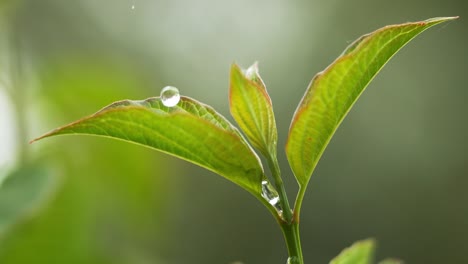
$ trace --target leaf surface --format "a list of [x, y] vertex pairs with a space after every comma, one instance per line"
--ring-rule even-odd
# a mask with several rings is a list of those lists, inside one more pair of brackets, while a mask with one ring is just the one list
[[258, 69], [257, 62], [244, 71], [238, 65], [233, 64], [231, 68], [229, 97], [230, 109], [232, 115], [254, 147], [261, 151], [264, 156], [268, 156], [271, 154], [276, 155], [277, 131], [272, 103], [267, 91], [264, 83], [258, 73]]
[[366, 239], [368, 240], [359, 241], [355, 243], [351, 246], [342, 251], [341, 253], [330, 262], [330, 264], [371, 264], [375, 248], [375, 241], [371, 239]]
[[[317, 74], [312, 80], [295, 112], [290, 128], [286, 148], [286, 152], [289, 163], [300, 186], [304, 190], [321, 156], [336, 130], [353, 105], [373, 78], [393, 55], [412, 39], [425, 30], [437, 24], [454, 19], [455, 17], [429, 19], [425, 21], [387, 26], [367, 35], [362, 36], [353, 43], [330, 65], [323, 71]], [[302, 195], [298, 195], [299, 199], [302, 199]]]
[[236, 128], [212, 108], [193, 99], [186, 97], [181, 97], [180, 102], [175, 106], [170, 108], [163, 105], [159, 96], [140, 101], [125, 100], [113, 103], [94, 114], [72, 123], [54, 130], [32, 141], [33, 142], [46, 137], [68, 134], [83, 134], [103, 136], [131, 142], [152, 148], [183, 159], [212, 171], [228, 179], [244, 188], [260, 198], [261, 182], [264, 176], [263, 169], [258, 157]]

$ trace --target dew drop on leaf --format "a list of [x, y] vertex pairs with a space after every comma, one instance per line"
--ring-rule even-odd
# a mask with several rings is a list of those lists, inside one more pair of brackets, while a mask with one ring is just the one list
[[160, 93], [161, 100], [164, 106], [168, 107], [172, 107], [176, 105], [177, 105], [180, 100], [180, 96], [179, 91], [176, 87], [170, 86], [165, 86], [161, 91], [161, 95]]
[[262, 192], [261, 194], [264, 199], [270, 204], [276, 208], [278, 212], [282, 212], [282, 209], [280, 203], [280, 198], [277, 192], [270, 182], [269, 182], [265, 180], [261, 182], [262, 186]]
[[296, 257], [289, 257], [286, 264], [297, 264], [299, 263], [299, 259]]

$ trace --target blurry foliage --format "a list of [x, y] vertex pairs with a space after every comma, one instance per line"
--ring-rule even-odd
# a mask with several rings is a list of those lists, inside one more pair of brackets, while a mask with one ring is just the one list
[[[396, 256], [410, 263], [467, 263], [468, 211], [465, 203], [468, 199], [468, 164], [466, 136], [468, 132], [466, 74], [468, 37], [466, 33], [467, 1], [369, 1], [259, 1], [253, 10], [250, 2], [242, 1], [235, 6], [216, 8], [234, 14], [226, 19], [210, 11], [213, 1], [199, 1], [196, 7], [188, 1], [136, 1], [136, 16], [127, 15], [132, 4], [128, 1], [2, 0], [0, 4], [1, 23], [7, 20], [22, 41], [22, 52], [31, 57], [39, 83], [38, 87], [28, 87], [20, 104], [27, 109], [27, 134], [71, 120], [121, 98], [143, 98], [157, 94], [162, 86], [169, 84], [181, 88], [182, 93], [211, 103], [226, 116], [228, 66], [235, 60], [245, 65], [259, 59], [277, 113], [279, 133], [279, 146], [284, 145], [285, 135], [296, 104], [313, 74], [332, 61], [346, 44], [364, 31], [370, 31], [384, 24], [414, 20], [440, 15], [461, 15], [460, 21], [439, 29], [445, 37], [430, 33], [418, 40], [432, 45], [411, 44], [387, 66], [339, 129], [309, 185], [312, 190], [304, 202], [302, 233], [304, 256], [313, 263], [325, 263], [353, 241], [372, 235], [382, 244], [377, 257]], [[31, 163], [42, 153], [59, 177], [58, 190], [47, 199], [48, 203], [13, 227], [1, 241], [0, 263], [227, 263], [248, 259], [255, 263], [276, 263], [285, 257], [280, 231], [274, 232], [274, 224], [264, 210], [251, 201], [251, 197], [222, 180], [194, 167], [124, 143], [84, 138], [78, 143], [64, 137], [59, 142], [27, 147]], [[240, 21], [250, 21], [248, 38], [243, 37], [244, 25]], [[294, 188], [294, 179], [285, 173], [289, 187]], [[278, 154], [286, 167], [284, 153]]]
[[8, 230], [12, 228], [15, 224], [21, 223], [29, 215], [33, 215], [39, 211], [44, 204], [47, 204], [47, 199], [52, 194], [58, 180], [52, 172], [47, 170], [43, 164], [25, 164], [9, 174], [1, 184], [0, 201], [0, 240], [7, 235]]
[[[60, 191], [48, 208], [39, 215], [38, 219], [6, 240], [6, 246], [2, 248], [1, 257], [6, 263], [26, 263], [30, 262], [49, 263], [135, 263], [132, 255], [152, 255], [150, 248], [161, 242], [157, 239], [162, 231], [158, 227], [164, 225], [163, 209], [160, 202], [162, 197], [171, 197], [160, 186], [170, 186], [170, 181], [158, 175], [165, 173], [165, 169], [158, 165], [160, 162], [144, 151], [106, 142], [91, 142], [88, 146], [65, 140], [66, 149], [58, 146], [47, 149], [46, 153], [57, 162], [66, 178]], [[47, 107], [52, 107], [58, 112], [73, 116], [73, 106], [82, 109], [99, 107], [106, 100], [137, 84], [129, 82], [124, 75], [109, 69], [113, 66], [101, 67], [95, 64], [87, 66], [72, 66], [62, 65], [58, 78], [43, 80], [48, 89], [43, 90], [48, 102]], [[37, 250], [38, 254], [22, 254], [20, 248], [30, 248]], [[94, 100], [93, 89], [105, 95]], [[61, 93], [71, 88], [77, 88], [71, 97], [69, 93]], [[119, 160], [119, 162], [106, 162], [106, 160]], [[131, 89], [125, 94], [132, 94]], [[73, 153], [72, 157], [65, 153]]]
[[[59, 190], [49, 197], [47, 205], [33, 212], [27, 212], [30, 219], [6, 234], [1, 240], [0, 263], [158, 263], [158, 254], [154, 252], [154, 248], [165, 248], [160, 237], [164, 237], [166, 230], [159, 228], [165, 226], [164, 209], [161, 198], [169, 199], [172, 195], [165, 190], [172, 185], [171, 180], [161, 176], [167, 171], [161, 164], [170, 164], [142, 150], [112, 142], [95, 142], [91, 139], [87, 145], [66, 141], [59, 145], [49, 145], [39, 150], [28, 146], [29, 159], [37, 159], [37, 152], [45, 156], [40, 159], [52, 161], [52, 168], [60, 173]], [[32, 122], [23, 128], [35, 130], [47, 123], [73, 117], [75, 113], [97, 108], [116, 98], [135, 95], [143, 85], [135, 72], [121, 60], [115, 62], [107, 53], [100, 53], [98, 48], [93, 55], [83, 52], [61, 56], [55, 58], [36, 52], [36, 47], [30, 44], [31, 35], [21, 30], [21, 23], [11, 19], [11, 34], [18, 38], [23, 45], [12, 48], [8, 53], [23, 53], [25, 46], [35, 59], [42, 90], [35, 87], [9, 87], [14, 90], [12, 101], [22, 104], [24, 119]], [[19, 187], [21, 177], [14, 173], [6, 179], [2, 191], [2, 210], [0, 217], [8, 212], [4, 206], [20, 206], [27, 197], [22, 192], [34, 195], [31, 189], [40, 177], [32, 172], [41, 173], [39, 169], [22, 167], [25, 161], [18, 161], [19, 170], [30, 174], [29, 180]], [[24, 72], [19, 71], [18, 78], [24, 78]], [[21, 138], [23, 145], [27, 144], [28, 138]], [[16, 188], [10, 191], [10, 185]], [[23, 253], [27, 248], [28, 254]], [[31, 93], [35, 95], [32, 100]], [[26, 96], [18, 98], [22, 94]]]

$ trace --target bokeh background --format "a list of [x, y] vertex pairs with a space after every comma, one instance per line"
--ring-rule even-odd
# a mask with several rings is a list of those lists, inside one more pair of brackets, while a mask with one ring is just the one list
[[398, 257], [409, 263], [468, 263], [468, 103], [468, 3], [464, 0], [398, 0], [390, 1], [358, 0], [261, 1], [87, 0], [1, 0], [0, 5], [0, 182], [4, 181], [0, 191], [0, 263], [117, 263], [121, 264], [246, 263], [285, 263], [287, 256], [280, 230], [271, 216], [254, 197], [221, 177], [183, 161], [137, 146], [108, 139], [78, 136], [56, 138], [29, 145], [27, 141], [50, 129], [87, 115], [116, 100], [145, 98], [157, 95], [167, 84], [178, 87], [181, 93], [211, 105], [230, 119], [227, 101], [229, 66], [234, 61], [246, 67], [257, 60], [274, 104], [279, 133], [280, 159], [287, 188], [293, 200], [297, 187], [282, 150], [291, 118], [296, 106], [313, 75], [327, 66], [348, 44], [361, 35], [386, 25], [441, 16], [462, 16], [459, 20], [430, 29], [407, 46], [391, 61], [371, 84], [339, 129], [324, 155], [311, 181], [303, 206], [301, 224], [304, 257], [308, 263], [325, 263], [354, 241], [373, 236], [379, 243], [377, 258]]

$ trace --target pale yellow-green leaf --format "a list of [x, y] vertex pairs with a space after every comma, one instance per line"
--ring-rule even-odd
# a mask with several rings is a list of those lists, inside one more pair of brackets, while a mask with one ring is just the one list
[[351, 246], [342, 251], [341, 253], [330, 262], [330, 264], [372, 264], [373, 257], [375, 248], [375, 241], [372, 239], [366, 239], [368, 240], [359, 241], [355, 243]]
[[229, 98], [231, 114], [244, 132], [251, 143], [266, 156], [276, 156], [277, 131], [272, 103], [265, 86], [258, 72], [257, 64], [256, 63], [244, 71], [238, 65], [233, 64], [231, 68]]

